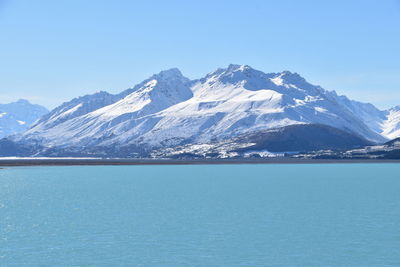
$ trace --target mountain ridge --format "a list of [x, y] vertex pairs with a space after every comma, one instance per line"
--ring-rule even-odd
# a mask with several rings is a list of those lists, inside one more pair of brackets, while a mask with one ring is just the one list
[[59, 106], [46, 115], [23, 134], [12, 137], [13, 141], [39, 144], [47, 148], [88, 147], [111, 147], [136, 146], [148, 150], [157, 149], [161, 147], [172, 147], [192, 143], [202, 143], [233, 138], [242, 134], [299, 124], [322, 124], [342, 130], [372, 142], [383, 143], [397, 134], [396, 127], [400, 125], [396, 119], [400, 116], [394, 111], [381, 111], [371, 104], [358, 102], [338, 95], [333, 91], [328, 91], [317, 85], [312, 85], [297, 73], [286, 71], [275, 73], [265, 73], [245, 65], [230, 64], [227, 68], [220, 68], [199, 79], [191, 80], [185, 77], [176, 67], [153, 75], [135, 86], [115, 95], [103, 92], [76, 98]]

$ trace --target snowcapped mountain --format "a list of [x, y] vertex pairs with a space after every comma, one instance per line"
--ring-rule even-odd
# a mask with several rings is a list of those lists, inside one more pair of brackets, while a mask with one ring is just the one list
[[48, 112], [47, 109], [39, 105], [33, 105], [26, 100], [22, 100], [22, 99], [15, 102], [7, 104], [0, 104], [0, 138], [10, 135], [20, 133], [28, 129], [32, 123]]
[[287, 71], [276, 73], [264, 73], [245, 65], [230, 65], [226, 68], [219, 69], [198, 80], [190, 80], [182, 75], [178, 69], [163, 71], [153, 76], [132, 88], [117, 95], [102, 92], [78, 98], [63, 104], [42, 118], [23, 134], [14, 138], [16, 141], [39, 144], [49, 148], [72, 149], [78, 151], [83, 148], [111, 148], [115, 150], [129, 147], [141, 150], [151, 150], [188, 144], [198, 144], [221, 141], [252, 133], [294, 125], [313, 124], [330, 126], [373, 142], [383, 142], [390, 138], [400, 135], [399, 128], [399, 111], [395, 109], [388, 111], [380, 111], [372, 105], [354, 101], [309, 83], [298, 74]]

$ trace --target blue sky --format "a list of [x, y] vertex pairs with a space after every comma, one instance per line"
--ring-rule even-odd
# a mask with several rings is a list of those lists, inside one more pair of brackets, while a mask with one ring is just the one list
[[162, 1], [137, 1], [67, 0], [63, 1], [41, 0], [0, 0], [0, 104], [20, 98], [25, 98], [51, 108], [74, 97], [102, 90], [116, 93], [132, 86], [160, 70], [177, 67], [189, 78], [198, 78], [229, 63], [246, 64], [266, 72], [275, 72], [286, 70], [297, 72], [311, 82], [358, 100], [371, 102], [382, 108], [400, 104], [400, 0], [309, 1], [225, 0], [180, 1], [176, 0]]

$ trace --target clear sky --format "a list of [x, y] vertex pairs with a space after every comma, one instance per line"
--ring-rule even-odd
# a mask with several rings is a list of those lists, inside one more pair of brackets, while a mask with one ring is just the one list
[[266, 72], [276, 72], [287, 70], [299, 73], [309, 81], [357, 100], [371, 102], [382, 108], [400, 104], [400, 0], [337, 0], [333, 1], [257, 0], [194, 1], [184, 0], [137, 1], [107, 0], [0, 0], [0, 104], [22, 97], [51, 108], [74, 97], [103, 90], [115, 93], [132, 86], [160, 70], [177, 67], [189, 78], [199, 78], [219, 67], [226, 67], [229, 63], [246, 64]]

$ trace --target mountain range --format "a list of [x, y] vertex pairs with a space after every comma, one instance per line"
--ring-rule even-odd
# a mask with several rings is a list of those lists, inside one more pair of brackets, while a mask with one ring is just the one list
[[29, 128], [32, 123], [33, 123], [41, 117], [49, 112], [46, 108], [39, 105], [35, 105], [26, 100], [21, 99], [15, 102], [7, 104], [0, 104], [0, 138], [7, 136], [12, 135], [23, 132]]
[[218, 157], [228, 157], [258, 151], [268, 155], [272, 153], [304, 151], [323, 149], [343, 149], [383, 143], [400, 136], [400, 106], [387, 110], [380, 110], [371, 104], [351, 100], [332, 91], [328, 91], [319, 86], [311, 84], [298, 74], [287, 71], [276, 73], [266, 73], [253, 69], [248, 65], [232, 65], [219, 69], [199, 79], [191, 80], [187, 78], [176, 68], [164, 71], [154, 75], [137, 85], [118, 94], [101, 92], [77, 98], [65, 103], [43, 116], [24, 132], [7, 138], [2, 142], [10, 147], [10, 143], [31, 155], [59, 156], [64, 155], [92, 155], [106, 157], [169, 157], [179, 155], [206, 155]]

